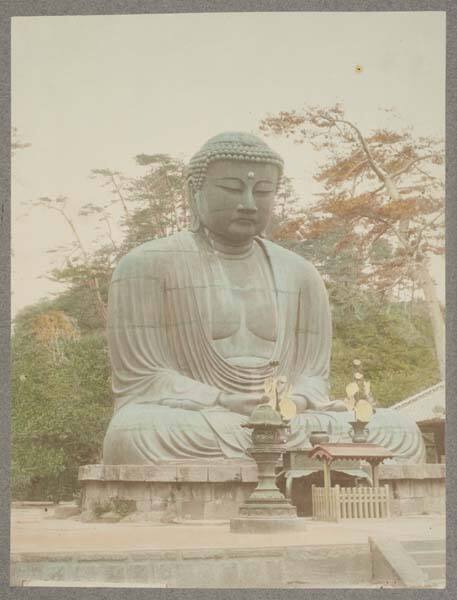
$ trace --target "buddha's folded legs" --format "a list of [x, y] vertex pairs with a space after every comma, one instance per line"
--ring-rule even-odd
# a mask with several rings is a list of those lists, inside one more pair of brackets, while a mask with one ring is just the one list
[[[248, 421], [247, 417], [223, 409], [195, 411], [176, 409], [149, 403], [134, 403], [123, 407], [113, 417], [104, 440], [103, 459], [104, 464], [154, 464], [171, 461], [191, 459], [246, 459], [251, 442], [249, 430], [240, 426]], [[393, 452], [397, 460], [402, 462], [415, 463], [424, 461], [425, 451], [421, 433], [414, 422], [389, 409], [378, 409], [369, 426], [369, 442], [380, 444]], [[296, 416], [291, 425], [287, 445], [288, 449], [309, 447], [309, 433], [318, 430], [330, 431], [332, 441], [349, 442], [350, 423], [353, 417], [352, 413], [309, 411]]]
[[246, 458], [246, 450], [250, 444], [249, 432], [239, 426], [247, 419], [241, 415], [227, 411], [222, 411], [222, 419], [214, 414], [215, 425], [211, 423], [211, 419], [206, 417], [206, 413], [211, 411], [194, 411], [171, 408], [150, 403], [135, 403], [123, 407], [113, 417], [104, 440], [103, 457], [104, 464], [146, 464], [189, 459]]
[[[396, 462], [402, 462], [411, 464], [425, 462], [425, 446], [421, 432], [413, 419], [400, 414], [393, 409], [377, 409], [368, 426], [368, 442], [381, 445], [392, 452]], [[331, 442], [352, 442], [351, 434], [352, 428], [350, 423], [354, 418], [354, 412], [328, 412], [308, 411], [296, 416], [292, 423], [287, 445], [288, 449], [309, 447], [309, 434], [313, 431], [329, 431]]]

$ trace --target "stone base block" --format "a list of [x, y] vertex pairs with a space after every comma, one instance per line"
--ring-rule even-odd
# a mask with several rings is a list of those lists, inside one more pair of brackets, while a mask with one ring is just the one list
[[50, 518], [59, 519], [66, 519], [80, 514], [81, 510], [78, 506], [70, 505], [61, 505], [63, 506], [58, 506], [54, 509], [53, 513]]
[[230, 530], [235, 533], [285, 533], [291, 531], [302, 532], [305, 528], [305, 519], [296, 517], [289, 518], [273, 517], [238, 517], [230, 520]]
[[86, 520], [91, 513], [95, 517], [105, 511], [111, 511], [117, 506], [122, 507], [132, 500], [136, 511], [147, 515], [147, 520], [167, 520], [171, 522], [184, 519], [201, 520], [229, 519], [238, 515], [238, 507], [245, 502], [256, 486], [257, 473], [254, 461], [230, 461], [210, 463], [197, 463], [190, 462], [150, 466], [126, 465], [113, 466], [107, 465], [88, 465], [80, 468], [79, 479], [82, 490], [82, 510]]
[[445, 514], [446, 491], [445, 464], [429, 464], [403, 465], [393, 464], [391, 465], [381, 465], [379, 469], [380, 485], [388, 484], [391, 492], [391, 513], [395, 516], [430, 514], [436, 513]]

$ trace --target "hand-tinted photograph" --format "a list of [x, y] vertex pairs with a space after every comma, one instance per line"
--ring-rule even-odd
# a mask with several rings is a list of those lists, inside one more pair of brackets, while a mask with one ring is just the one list
[[21, 587], [225, 588], [445, 588], [445, 290], [444, 257], [445, 12], [247, 12], [89, 16], [13, 17], [11, 30], [12, 86], [11, 585]]

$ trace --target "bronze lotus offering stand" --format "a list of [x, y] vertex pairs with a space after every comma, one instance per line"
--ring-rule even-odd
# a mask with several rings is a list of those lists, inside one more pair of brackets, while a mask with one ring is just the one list
[[353, 381], [347, 385], [346, 390], [347, 397], [346, 402], [347, 408], [354, 411], [355, 419], [350, 422], [352, 429], [349, 433], [354, 443], [368, 443], [369, 430], [368, 425], [375, 411], [375, 407], [376, 403], [371, 393], [371, 389], [370, 382], [365, 378], [362, 367], [362, 362], [358, 359], [353, 360]]

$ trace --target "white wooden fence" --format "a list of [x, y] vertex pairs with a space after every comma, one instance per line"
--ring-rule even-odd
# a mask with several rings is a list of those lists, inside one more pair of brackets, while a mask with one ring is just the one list
[[319, 487], [312, 485], [312, 492], [313, 520], [337, 521], [349, 518], [384, 518], [390, 516], [389, 497], [389, 486], [385, 485], [380, 487], [360, 487], [344, 488], [337, 485], [331, 488]]
[[338, 486], [327, 488], [315, 486], [317, 485], [312, 485], [312, 511], [314, 520], [335, 521], [339, 521], [339, 505], [338, 500], [339, 498], [337, 490]]

